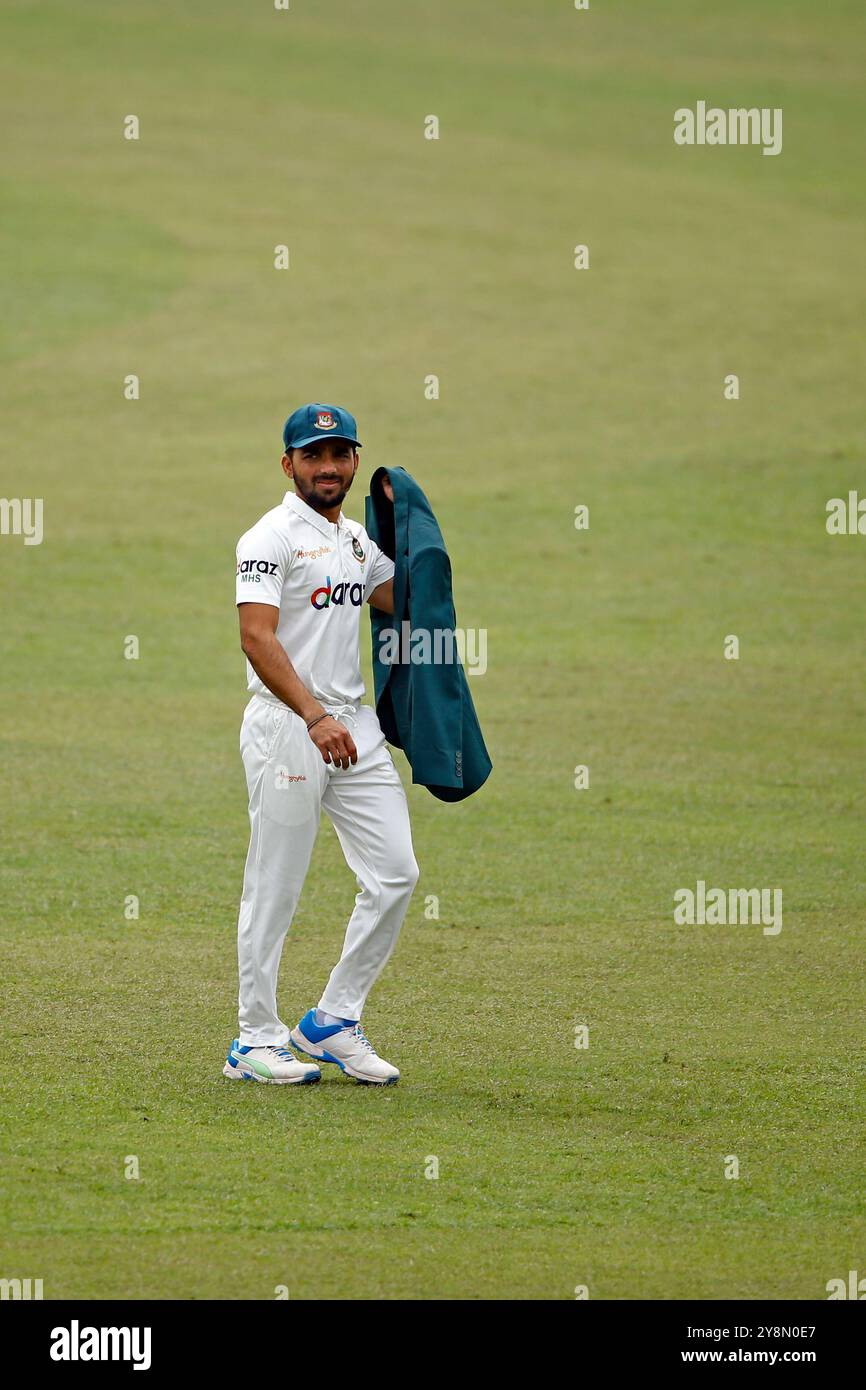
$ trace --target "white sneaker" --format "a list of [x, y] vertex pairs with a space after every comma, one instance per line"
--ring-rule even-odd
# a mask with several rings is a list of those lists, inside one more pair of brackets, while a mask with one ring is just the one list
[[381, 1085], [395, 1084], [401, 1075], [398, 1069], [378, 1056], [357, 1022], [346, 1027], [340, 1024], [321, 1026], [316, 1023], [316, 1011], [312, 1008], [292, 1031], [289, 1037], [294, 1047], [318, 1061], [334, 1063], [344, 1072], [362, 1084]]
[[231, 1079], [251, 1080], [273, 1084], [309, 1084], [321, 1081], [321, 1073], [318, 1066], [298, 1061], [288, 1049], [275, 1045], [256, 1047], [239, 1045], [239, 1040], [235, 1038], [228, 1052], [223, 1075]]

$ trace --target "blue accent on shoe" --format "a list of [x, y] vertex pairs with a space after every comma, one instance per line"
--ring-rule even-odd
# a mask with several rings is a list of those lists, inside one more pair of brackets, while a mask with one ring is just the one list
[[233, 1067], [237, 1067], [238, 1064], [236, 1059], [233, 1055], [233, 1050], [237, 1048], [239, 1043], [239, 1039], [234, 1039], [229, 1048], [226, 1059], [228, 1064]]
[[316, 1021], [316, 1009], [310, 1009], [298, 1024], [296, 1031], [301, 1033], [311, 1042], [318, 1044], [327, 1038], [343, 1030], [346, 1025], [342, 1023], [331, 1025], [320, 1026]]
[[[338, 1018], [338, 1022], [344, 1027], [350, 1027], [355, 1025], [360, 1020], [353, 1018]], [[312, 1011], [317, 1025], [321, 1027], [329, 1026], [319, 1022], [319, 1015], [327, 1011], [322, 1011], [318, 1006]], [[336, 1016], [331, 1015], [332, 1018]]]
[[[306, 1075], [297, 1084], [303, 1085], [316, 1083], [321, 1080], [321, 1070], [316, 1070], [316, 1071]], [[316, 1063], [318, 1063], [319, 1058], [311, 1058]]]
[[[343, 1062], [329, 1053], [323, 1050], [320, 1054], [313, 1054], [309, 1052], [292, 1038], [292, 1045], [296, 1051], [310, 1058], [313, 1062], [317, 1063], [326, 1062], [336, 1064], [341, 1070], [345, 1072], [345, 1068]], [[297, 1028], [300, 1029], [300, 1023]]]
[[345, 1071], [344, 1063], [324, 1050], [322, 1053], [322, 1060], [336, 1064], [343, 1071]]

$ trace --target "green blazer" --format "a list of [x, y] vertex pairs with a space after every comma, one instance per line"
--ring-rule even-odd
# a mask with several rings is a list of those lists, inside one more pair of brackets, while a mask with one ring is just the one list
[[[484, 783], [492, 769], [464, 671], [452, 642], [456, 622], [451, 583], [451, 566], [440, 529], [426, 496], [411, 476], [402, 468], [378, 469], [373, 475], [366, 503], [366, 528], [369, 535], [395, 563], [393, 616], [372, 608], [373, 666], [377, 715], [388, 742], [403, 749], [411, 766], [413, 783], [424, 785], [439, 799], [453, 802], [468, 797]], [[381, 484], [387, 470], [394, 492], [393, 506], [385, 497]], [[424, 652], [424, 631], [428, 634], [429, 650]], [[435, 658], [421, 661], [411, 659], [412, 655]]]

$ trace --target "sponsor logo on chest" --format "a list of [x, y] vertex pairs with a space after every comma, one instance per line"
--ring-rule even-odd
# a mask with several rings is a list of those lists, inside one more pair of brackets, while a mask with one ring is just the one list
[[298, 548], [295, 552], [295, 558], [299, 560], [316, 559], [320, 558], [324, 555], [332, 553], [334, 548], [328, 545], [321, 545], [316, 548], [310, 549]]
[[[354, 581], [350, 578], [341, 578], [334, 582], [330, 573], [326, 573], [322, 583], [321, 578], [322, 569], [330, 570], [333, 563], [329, 560], [320, 566], [314, 566], [313, 573], [307, 571], [305, 577], [305, 589], [312, 579], [319, 578], [320, 582], [311, 591], [307, 589], [312, 607], [318, 611], [331, 608], [348, 607], [361, 607], [364, 597], [363, 568], [360, 573], [359, 579]], [[366, 556], [363, 547], [356, 536], [352, 533], [351, 540], [352, 555], [359, 566], [364, 566]], [[296, 551], [297, 556], [305, 555], [311, 559], [318, 559], [323, 550], [331, 554], [333, 547], [323, 547], [318, 551]], [[345, 547], [342, 554], [346, 556]]]
[[351, 605], [359, 608], [363, 601], [363, 584], [358, 582], [341, 581], [332, 586], [331, 577], [327, 575], [325, 584], [315, 589], [311, 594], [310, 601], [313, 607], [319, 610], [333, 606]]

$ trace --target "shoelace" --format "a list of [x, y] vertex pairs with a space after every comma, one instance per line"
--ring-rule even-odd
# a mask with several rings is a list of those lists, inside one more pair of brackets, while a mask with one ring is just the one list
[[361, 1045], [367, 1048], [374, 1056], [377, 1055], [373, 1046], [367, 1038], [361, 1028], [359, 1023], [356, 1023], [352, 1031], [353, 1035]]
[[281, 1058], [287, 1058], [291, 1060], [295, 1060], [294, 1056], [289, 1050], [278, 1045], [269, 1045], [267, 1049], [271, 1051]]

